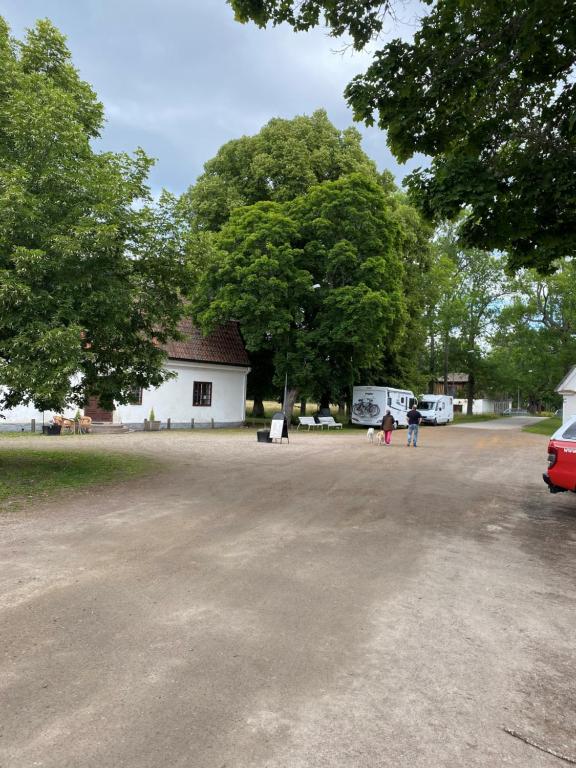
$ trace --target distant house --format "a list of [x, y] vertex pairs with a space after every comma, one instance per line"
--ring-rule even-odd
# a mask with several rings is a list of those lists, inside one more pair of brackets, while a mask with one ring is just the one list
[[569, 416], [576, 415], [576, 364], [569, 371], [556, 388], [556, 392], [563, 397], [563, 404], [562, 415], [563, 421], [566, 421]]
[[[245, 418], [246, 382], [250, 369], [249, 359], [237, 323], [231, 322], [220, 327], [206, 337], [187, 318], [179, 324], [183, 340], [170, 342], [166, 348], [168, 356], [164, 367], [177, 375], [157, 388], [143, 389], [134, 392], [133, 403], [125, 405], [118, 405], [113, 412], [100, 408], [96, 399], [91, 399], [83, 413], [92, 417], [93, 421], [125, 425], [141, 428], [153, 408], [156, 419], [165, 423], [169, 418], [173, 427], [189, 427], [193, 418], [196, 426], [211, 425], [213, 420], [215, 426], [234, 426], [242, 424]], [[28, 406], [23, 406], [3, 413], [7, 420], [0, 421], [0, 427], [29, 426], [32, 418], [38, 425], [51, 420], [52, 412], [43, 414]], [[73, 415], [76, 407], [71, 407], [66, 414]]]
[[[455, 412], [465, 412], [467, 409], [467, 391], [469, 376], [467, 373], [457, 372], [447, 374], [447, 394], [453, 397], [453, 406]], [[473, 414], [484, 414], [501, 413], [506, 409], [511, 407], [512, 403], [509, 397], [499, 398], [481, 396], [483, 393], [476, 392], [476, 396], [473, 401]], [[443, 377], [436, 380], [434, 384], [434, 394], [444, 394], [444, 379]]]
[[434, 384], [434, 390], [433, 394], [446, 394], [455, 397], [464, 395], [468, 382], [469, 378], [467, 373], [449, 373], [447, 376], [447, 385], [445, 393], [444, 381], [443, 377], [436, 380]]

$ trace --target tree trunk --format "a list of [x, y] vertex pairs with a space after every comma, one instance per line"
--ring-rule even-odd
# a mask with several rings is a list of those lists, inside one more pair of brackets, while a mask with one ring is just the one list
[[435, 336], [434, 331], [433, 324], [430, 318], [430, 312], [429, 314], [429, 327], [430, 349], [429, 372], [430, 373], [429, 390], [432, 394], [434, 391], [435, 378], [436, 364], [436, 355]]
[[448, 377], [449, 355], [449, 336], [446, 332], [444, 336], [443, 364], [444, 386], [444, 394], [448, 396]]
[[252, 417], [257, 418], [263, 418], [265, 415], [263, 399], [254, 397], [253, 404], [252, 413]]
[[295, 404], [295, 403], [298, 398], [299, 392], [299, 388], [291, 388], [289, 387], [287, 391], [287, 395], [286, 402], [282, 405], [284, 405], [284, 412], [290, 425]]
[[319, 408], [320, 410], [325, 409], [330, 409], [330, 393], [323, 393], [320, 399]]
[[430, 358], [429, 365], [430, 379], [428, 392], [434, 392], [434, 388], [436, 373], [436, 336], [434, 332], [434, 323], [431, 309], [428, 309], [428, 331], [430, 339]]
[[306, 398], [302, 398], [300, 402], [300, 415], [302, 416], [306, 416], [306, 412], [307, 400]]
[[470, 371], [469, 374], [467, 389], [467, 415], [473, 415], [473, 404], [475, 392], [475, 378], [474, 373]]
[[346, 403], [344, 399], [341, 399], [338, 404], [338, 416], [341, 421], [345, 419], [346, 417]]

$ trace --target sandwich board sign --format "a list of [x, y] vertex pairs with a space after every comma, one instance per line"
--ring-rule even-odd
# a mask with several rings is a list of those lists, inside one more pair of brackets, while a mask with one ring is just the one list
[[284, 412], [278, 412], [273, 415], [270, 428], [270, 434], [269, 436], [271, 440], [278, 440], [282, 441], [283, 437], [289, 441], [287, 421]]

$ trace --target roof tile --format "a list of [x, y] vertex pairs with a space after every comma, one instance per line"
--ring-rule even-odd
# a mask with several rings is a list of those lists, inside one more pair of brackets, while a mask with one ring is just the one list
[[194, 326], [190, 319], [186, 318], [179, 323], [179, 329], [183, 336], [182, 340], [169, 342], [166, 346], [168, 357], [172, 359], [228, 365], [249, 366], [250, 362], [240, 333], [238, 323], [234, 322], [229, 322], [219, 327], [207, 336], [203, 336], [200, 330]]

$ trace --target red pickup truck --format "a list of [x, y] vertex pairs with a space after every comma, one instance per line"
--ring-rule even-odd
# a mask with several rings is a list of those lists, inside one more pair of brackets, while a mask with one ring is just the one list
[[548, 470], [543, 476], [544, 481], [548, 486], [551, 493], [556, 493], [566, 491], [576, 492], [576, 416], [572, 416], [557, 430], [551, 438], [548, 447]]

